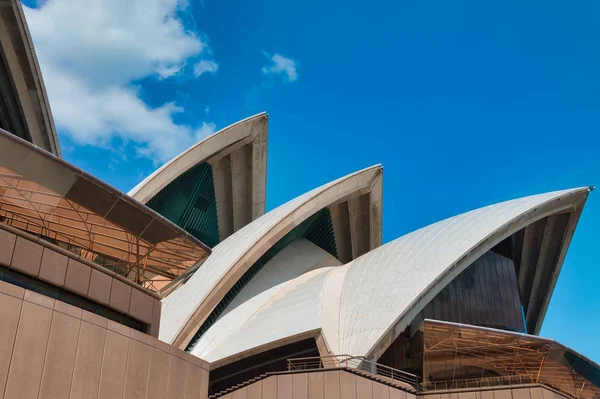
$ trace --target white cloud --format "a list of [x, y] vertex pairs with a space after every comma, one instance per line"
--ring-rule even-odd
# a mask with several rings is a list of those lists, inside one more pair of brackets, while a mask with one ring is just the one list
[[292, 82], [297, 80], [297, 72], [296, 61], [291, 58], [286, 57], [278, 53], [271, 55], [267, 53], [263, 53], [271, 62], [267, 65], [262, 68], [262, 72], [265, 74], [283, 74], [286, 80]]
[[206, 42], [198, 33], [186, 29], [180, 17], [186, 10], [186, 0], [46, 0], [36, 9], [24, 7], [44, 77], [54, 117], [61, 133], [66, 133], [79, 143], [108, 146], [112, 139], [118, 138], [135, 145], [139, 154], [160, 162], [165, 161], [214, 130], [214, 125], [205, 123], [198, 127], [177, 123], [172, 119], [175, 114], [183, 112], [182, 108], [170, 102], [158, 107], [153, 107], [145, 103], [140, 96], [141, 87], [134, 85], [137, 80], [151, 76], [164, 79], [185, 73], [188, 62], [210, 51]]
[[198, 77], [207, 72], [209, 72], [213, 74], [218, 70], [218, 65], [216, 62], [207, 60], [203, 60], [195, 64], [194, 69], [195, 76]]

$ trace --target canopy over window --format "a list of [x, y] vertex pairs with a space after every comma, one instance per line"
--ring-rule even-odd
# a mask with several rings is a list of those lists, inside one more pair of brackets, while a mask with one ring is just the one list
[[0, 129], [0, 222], [35, 235], [64, 248], [83, 258], [102, 265], [152, 290], [157, 290], [209, 255], [210, 249], [192, 236], [152, 210], [74, 166], [47, 152]]

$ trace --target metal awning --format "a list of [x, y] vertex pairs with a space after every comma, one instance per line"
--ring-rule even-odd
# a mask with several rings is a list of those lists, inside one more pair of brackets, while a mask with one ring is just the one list
[[38, 236], [70, 251], [83, 258], [102, 265], [150, 289], [156, 290], [208, 256], [210, 249], [192, 236], [146, 206], [61, 159], [39, 148], [0, 129], [0, 222]]
[[539, 383], [552, 387], [574, 398], [596, 399], [600, 398], [600, 366], [571, 349], [551, 340], [536, 336], [474, 326], [433, 320], [425, 320], [420, 327], [424, 343], [423, 364], [423, 388], [428, 389], [472, 388], [485, 386]]

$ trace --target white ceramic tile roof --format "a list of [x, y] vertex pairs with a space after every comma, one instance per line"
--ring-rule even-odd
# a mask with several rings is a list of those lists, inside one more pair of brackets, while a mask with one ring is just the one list
[[205, 354], [202, 358], [208, 361], [213, 362], [285, 339], [318, 330], [321, 325], [321, 307], [324, 281], [334, 267], [325, 267], [310, 271], [290, 281], [278, 292], [233, 334], [229, 335], [223, 342], [209, 353]]
[[[163, 299], [159, 337], [163, 342], [172, 343], [207, 297], [212, 294], [223, 297], [227, 291], [216, 293], [212, 292], [229, 271], [241, 268], [247, 269], [275, 243], [294, 227], [321, 209], [342, 198], [368, 187], [373, 177], [381, 171], [381, 167], [378, 165], [356, 172], [324, 185], [294, 199], [265, 214], [239, 230], [213, 248], [212, 254], [185, 284]], [[227, 287], [233, 286], [236, 281], [227, 281]]]
[[143, 203], [147, 202], [163, 188], [183, 173], [201, 162], [203, 162], [232, 145], [242, 140], [247, 140], [251, 139], [252, 135], [257, 133], [256, 125], [267, 124], [267, 118], [266, 113], [262, 113], [246, 118], [222, 129], [192, 146], [170, 160], [151, 174], [129, 191], [128, 195]]
[[[309, 271], [324, 267], [332, 267], [341, 265], [339, 260], [306, 239], [301, 238], [291, 243], [266, 264], [238, 294], [217, 321], [206, 331], [198, 342], [192, 349], [191, 353], [204, 359], [219, 360], [210, 355], [217, 347], [219, 353], [228, 353], [227, 348], [221, 348], [225, 341], [239, 342], [238, 348], [245, 345], [246, 350], [253, 348], [254, 339], [253, 335], [267, 335], [261, 329], [250, 332], [251, 337], [244, 334], [248, 332], [244, 325], [275, 296], [296, 278]], [[313, 325], [305, 326], [297, 325], [297, 329], [306, 331]]]
[[520, 229], [519, 223], [530, 224], [524, 216], [547, 204], [556, 204], [556, 210], [579, 194], [587, 193], [588, 188], [552, 192], [509, 201], [485, 207], [444, 220], [410, 233], [372, 251], [349, 263], [342, 289], [339, 318], [339, 353], [355, 355], [368, 355], [388, 332], [400, 323], [401, 330], [410, 321], [417, 306], [423, 306], [454, 277], [468, 264], [459, 267], [456, 263], [488, 237], [509, 227]]

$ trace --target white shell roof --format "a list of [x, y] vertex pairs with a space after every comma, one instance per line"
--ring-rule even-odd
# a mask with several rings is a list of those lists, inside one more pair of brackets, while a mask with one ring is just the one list
[[199, 163], [203, 162], [232, 145], [243, 140], [251, 140], [253, 134], [256, 135], [259, 130], [255, 127], [262, 124], [267, 124], [267, 118], [266, 113], [262, 113], [246, 118], [222, 129], [192, 146], [170, 160], [151, 174], [129, 191], [128, 195], [142, 203], [146, 203], [162, 189], [182, 174]]
[[[340, 302], [339, 325], [339, 337], [340, 353], [355, 355], [368, 355], [388, 331], [404, 318], [409, 319], [415, 312], [414, 308], [420, 300], [422, 307], [471, 262], [463, 263], [462, 268], [454, 268], [457, 262], [495, 232], [512, 229], [521, 229], [523, 225], [510, 225], [525, 214], [551, 202], [555, 202], [555, 212], [574, 194], [587, 194], [588, 188], [547, 193], [504, 202], [475, 210], [435, 223], [399, 238], [370, 252], [348, 264], [349, 268], [345, 278]], [[534, 221], [523, 220], [524, 225]], [[404, 320], [404, 327], [410, 320]], [[538, 215], [538, 219], [545, 215]]]
[[[368, 187], [373, 178], [381, 172], [381, 167], [377, 165], [351, 174], [317, 188], [294, 199], [265, 214], [244, 227], [214, 247], [210, 256], [185, 284], [162, 300], [161, 325], [159, 337], [164, 342], [171, 343], [175, 340], [205, 300], [212, 294], [223, 297], [229, 288], [220, 291], [219, 293], [213, 292], [219, 283], [223, 283], [225, 277], [234, 270], [248, 268], [273, 245], [288, 232], [319, 210], [338, 200]], [[233, 286], [236, 281], [228, 281], [228, 287]]]
[[[266, 264], [259, 272], [239, 293], [221, 316], [202, 337], [190, 353], [211, 362], [288, 337], [320, 328], [320, 297], [323, 287], [322, 272], [313, 273], [309, 271], [325, 268], [327, 272], [334, 266], [339, 266], [340, 262], [327, 252], [305, 239], [299, 239], [291, 243]], [[260, 334], [253, 333], [258, 327]], [[288, 315], [293, 317], [293, 321], [288, 319]]]
[[[421, 308], [449, 282], [481, 254], [518, 230], [544, 217], [563, 211], [572, 211], [575, 203], [587, 195], [587, 187], [537, 195], [495, 204], [456, 216], [425, 227], [397, 239], [366, 254], [343, 266], [316, 269], [277, 286], [280, 293], [274, 297], [268, 292], [269, 299], [244, 298], [226, 318], [235, 314], [244, 314], [242, 324], [233, 324], [235, 332], [223, 339], [213, 350], [195, 353], [210, 361], [247, 355], [254, 349], [310, 331], [321, 330], [329, 348], [333, 353], [369, 356], [392, 330], [403, 330]], [[297, 274], [303, 267], [295, 263], [292, 267]], [[286, 262], [279, 262], [277, 268], [286, 267]], [[257, 307], [255, 301], [268, 304]], [[311, 268], [311, 262], [307, 262], [306, 268]]]

